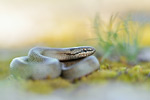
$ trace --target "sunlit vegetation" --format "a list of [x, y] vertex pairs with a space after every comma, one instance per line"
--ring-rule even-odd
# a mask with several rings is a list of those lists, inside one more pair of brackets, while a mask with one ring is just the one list
[[96, 35], [98, 43], [98, 47], [100, 48], [101, 53], [103, 57], [102, 56], [102, 61], [105, 59], [110, 59], [111, 56], [111, 59], [115, 59], [116, 56], [118, 61], [119, 60], [123, 57], [127, 60], [127, 62], [131, 63], [135, 63], [137, 62], [136, 59], [139, 52], [140, 48], [139, 42], [141, 42], [138, 37], [142, 35], [140, 33], [143, 28], [143, 26], [136, 22], [132, 21], [132, 20], [130, 17], [122, 18], [123, 19], [117, 18], [117, 15], [113, 15], [111, 16], [109, 21], [108, 24], [103, 22], [98, 15], [95, 17], [94, 24], [94, 32]]

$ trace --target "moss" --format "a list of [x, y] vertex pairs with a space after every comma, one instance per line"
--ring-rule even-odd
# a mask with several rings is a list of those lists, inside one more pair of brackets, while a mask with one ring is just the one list
[[53, 88], [50, 86], [49, 86], [48, 82], [41, 81], [37, 80], [39, 81], [33, 81], [35, 82], [31, 81], [25, 82], [27, 84], [25, 85], [27, 90], [33, 92], [43, 94], [45, 94], [53, 91]]
[[[36, 93], [45, 94], [50, 93], [58, 89], [70, 89], [74, 88], [79, 85], [84, 83], [89, 84], [103, 84], [111, 81], [115, 81], [126, 82], [132, 84], [137, 84], [144, 85], [149, 89], [150, 89], [150, 85], [149, 87], [150, 81], [150, 64], [149, 62], [145, 63], [140, 63], [137, 65], [132, 66], [127, 64], [123, 62], [113, 62], [106, 60], [101, 64], [100, 69], [101, 67], [101, 69], [95, 72], [94, 72], [88, 76], [85, 76], [80, 79], [82, 80], [77, 80], [76, 83], [72, 83], [68, 81], [61, 78], [52, 79], [42, 80], [25, 80], [21, 79], [15, 80], [18, 84], [22, 87], [27, 91], [33, 92]], [[1, 62], [0, 69], [0, 79], [2, 80], [9, 76], [9, 66], [10, 60], [3, 62]], [[11, 78], [10, 78], [10, 84], [15, 79]]]
[[9, 73], [10, 75], [9, 66], [10, 60], [6, 61], [0, 61], [0, 80], [5, 79], [7, 76], [8, 78]]
[[67, 81], [60, 78], [56, 78], [58, 79], [54, 79], [42, 80], [30, 80], [23, 82], [24, 86], [27, 91], [30, 91], [35, 93], [46, 94], [52, 92], [54, 90], [62, 88], [67, 88], [71, 86], [70, 82]]
[[91, 83], [103, 83], [108, 81], [106, 80], [112, 80], [117, 76], [117, 72], [109, 70], [103, 70], [95, 72], [87, 77], [83, 77], [81, 80], [82, 82]]
[[126, 82], [132, 84], [136, 84], [134, 83], [138, 84], [147, 83], [145, 82], [149, 83], [150, 77], [150, 68], [149, 63], [145, 64], [147, 63], [143, 63], [133, 66], [125, 64], [127, 63], [115, 62], [105, 61], [101, 66], [101, 70], [97, 72], [95, 72], [87, 77], [83, 77], [81, 81], [89, 83], [100, 83], [112, 81], [117, 81]]

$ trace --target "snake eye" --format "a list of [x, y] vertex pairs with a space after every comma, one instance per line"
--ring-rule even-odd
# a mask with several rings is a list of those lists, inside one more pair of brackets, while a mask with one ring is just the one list
[[85, 48], [82, 49], [84, 50], [82, 51], [87, 52], [87, 49]]

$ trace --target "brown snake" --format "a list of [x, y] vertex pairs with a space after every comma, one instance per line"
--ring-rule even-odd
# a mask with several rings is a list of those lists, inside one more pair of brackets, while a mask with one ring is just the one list
[[11, 74], [16, 77], [28, 78], [39, 79], [44, 79], [49, 77], [51, 78], [55, 78], [59, 76], [61, 76], [66, 79], [73, 80], [79, 78], [88, 74], [100, 68], [100, 65], [98, 61], [95, 56], [92, 56], [96, 50], [93, 47], [89, 46], [83, 46], [79, 47], [63, 48], [58, 48], [40, 47], [35, 47], [30, 50], [28, 54], [28, 56], [14, 58], [11, 63], [10, 66], [11, 70]]

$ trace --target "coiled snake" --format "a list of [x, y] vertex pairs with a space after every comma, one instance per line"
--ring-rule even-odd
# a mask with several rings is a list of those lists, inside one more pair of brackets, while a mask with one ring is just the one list
[[96, 70], [98, 70], [100, 67], [99, 63], [95, 56], [92, 56], [93, 53], [94, 55], [95, 50], [93, 47], [89, 46], [82, 46], [80, 47], [62, 48], [58, 48], [40, 47], [35, 47], [30, 50], [28, 54], [28, 56], [14, 58], [11, 63], [10, 66], [11, 74], [16, 77], [29, 78], [37, 79], [54, 78], [61, 76], [66, 79], [72, 80], [77, 79], [81, 77], [89, 74]]

